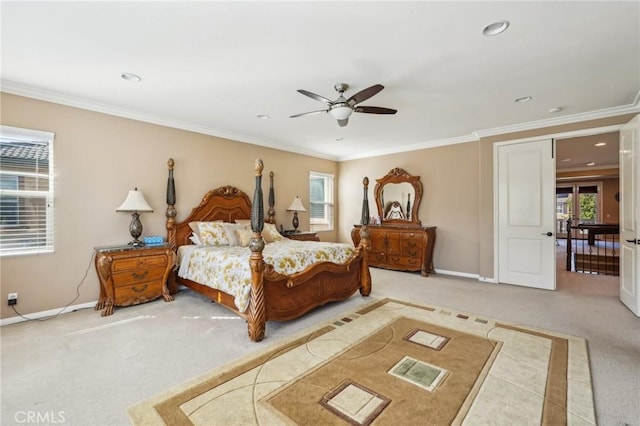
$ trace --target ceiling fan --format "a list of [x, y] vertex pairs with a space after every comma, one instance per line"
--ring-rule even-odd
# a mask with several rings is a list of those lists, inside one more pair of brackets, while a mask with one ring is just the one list
[[358, 104], [374, 96], [382, 90], [384, 86], [377, 84], [367, 88], [355, 94], [347, 99], [343, 96], [345, 91], [350, 87], [345, 83], [339, 83], [334, 86], [335, 90], [339, 93], [339, 97], [334, 101], [303, 89], [297, 90], [298, 92], [315, 100], [325, 103], [329, 109], [307, 112], [290, 116], [290, 118], [294, 118], [302, 116], [323, 113], [328, 113], [337, 120], [339, 125], [342, 127], [347, 126], [350, 115], [354, 112], [376, 114], [395, 114], [397, 110], [388, 108], [369, 106], [358, 106]]

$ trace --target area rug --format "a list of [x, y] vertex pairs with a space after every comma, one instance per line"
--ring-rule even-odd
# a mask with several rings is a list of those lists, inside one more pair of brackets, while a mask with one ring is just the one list
[[285, 343], [229, 365], [223, 366], [133, 406], [127, 410], [133, 425], [265, 425], [320, 424], [385, 425], [422, 424], [435, 425], [596, 424], [587, 347], [584, 339], [433, 306], [421, 306], [400, 301], [383, 299], [296, 337]]

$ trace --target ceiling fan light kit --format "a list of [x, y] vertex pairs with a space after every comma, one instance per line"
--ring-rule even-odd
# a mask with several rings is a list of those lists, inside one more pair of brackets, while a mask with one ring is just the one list
[[365, 101], [381, 91], [384, 87], [378, 83], [359, 92], [347, 99], [344, 98], [344, 92], [350, 87], [345, 83], [338, 83], [333, 88], [339, 93], [339, 97], [334, 101], [303, 89], [297, 91], [302, 94], [327, 105], [329, 109], [308, 112], [289, 116], [292, 118], [324, 112], [329, 113], [338, 123], [342, 127], [347, 126], [349, 118], [353, 112], [375, 114], [395, 114], [397, 110], [388, 108], [367, 106], [356, 106], [361, 102]]
[[352, 109], [345, 105], [339, 106], [341, 105], [336, 105], [329, 110], [329, 112], [335, 119], [339, 120], [343, 120], [349, 118], [349, 117], [353, 111]]

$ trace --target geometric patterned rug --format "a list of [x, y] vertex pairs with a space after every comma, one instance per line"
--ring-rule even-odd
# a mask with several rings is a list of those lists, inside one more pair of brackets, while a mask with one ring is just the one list
[[587, 348], [583, 339], [442, 308], [417, 305], [385, 298], [281, 344], [209, 372], [129, 408], [128, 413], [133, 425], [231, 425], [314, 424], [375, 425], [424, 424], [435, 425], [596, 424]]

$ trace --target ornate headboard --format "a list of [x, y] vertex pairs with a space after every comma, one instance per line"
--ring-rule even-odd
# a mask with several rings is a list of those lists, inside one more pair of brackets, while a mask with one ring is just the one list
[[[228, 185], [219, 187], [207, 192], [198, 206], [193, 209], [187, 218], [180, 222], [175, 221], [176, 214], [175, 205], [176, 198], [175, 193], [175, 184], [173, 175], [174, 162], [171, 158], [168, 162], [169, 175], [167, 186], [167, 207], [166, 216], [167, 240], [175, 251], [178, 246], [190, 244], [189, 238], [192, 231], [188, 223], [195, 221], [212, 221], [221, 220], [225, 222], [233, 222], [237, 219], [251, 219], [252, 201], [246, 193], [233, 186]], [[273, 185], [273, 172], [270, 172], [270, 185], [268, 218], [264, 221], [275, 224], [275, 212], [273, 204], [275, 199]]]

